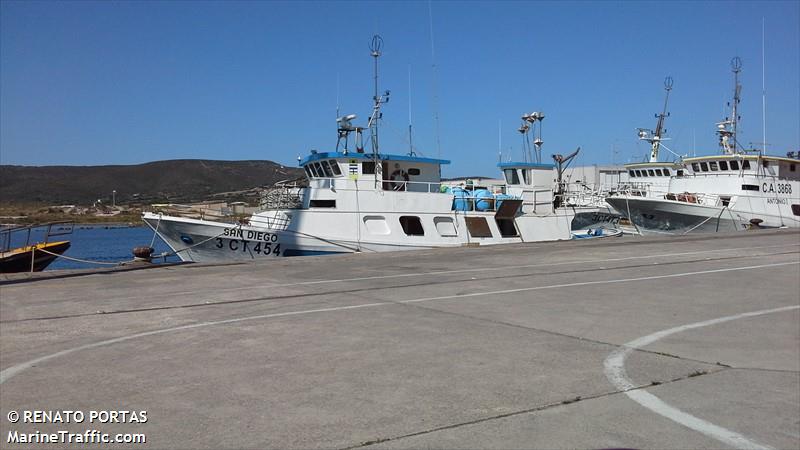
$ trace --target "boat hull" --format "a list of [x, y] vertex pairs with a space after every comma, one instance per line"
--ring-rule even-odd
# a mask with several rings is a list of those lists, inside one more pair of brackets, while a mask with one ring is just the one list
[[43, 244], [38, 244], [31, 246], [14, 250], [0, 254], [0, 273], [34, 272], [43, 270], [70, 247], [70, 241], [62, 241]]
[[[254, 214], [247, 224], [227, 223], [149, 213], [143, 214], [143, 221], [160, 236], [183, 262], [215, 262], [268, 260], [288, 256], [310, 256], [360, 252], [380, 252], [455, 247], [466, 245], [485, 245], [570, 239], [569, 224], [574, 216], [566, 211], [545, 216], [523, 215], [513, 219], [513, 225], [506, 223], [503, 231], [491, 212], [466, 214], [450, 212], [442, 214], [416, 213], [423, 231], [418, 232], [401, 228], [401, 218], [409, 213], [372, 213], [354, 214], [300, 210], [296, 211], [274, 211]], [[467, 223], [472, 218], [484, 218], [486, 228], [479, 230], [488, 234], [477, 236]], [[294, 219], [283, 221], [274, 217], [293, 215]], [[279, 226], [270, 227], [269, 222]]]
[[[745, 214], [725, 207], [704, 205], [661, 199], [621, 197], [611, 197], [606, 200], [611, 206], [627, 215], [641, 234], [669, 234], [708, 233], [747, 230], [751, 219], [758, 218], [750, 214]], [[768, 222], [765, 227], [775, 226]], [[764, 220], [763, 214], [758, 217]]]

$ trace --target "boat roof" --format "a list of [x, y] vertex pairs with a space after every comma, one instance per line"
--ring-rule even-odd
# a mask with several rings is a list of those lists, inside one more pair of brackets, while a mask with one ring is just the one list
[[637, 163], [632, 163], [624, 164], [624, 167], [627, 169], [655, 168], [669, 167], [672, 168], [680, 168], [683, 166], [679, 163], [675, 162], [641, 162]]
[[[374, 159], [373, 153], [366, 153], [350, 152], [346, 153], [340, 152], [325, 152], [321, 153], [312, 153], [298, 164], [302, 167], [311, 162], [327, 159]], [[399, 161], [412, 162], [443, 165], [450, 164], [450, 160], [436, 159], [404, 155], [378, 154], [377, 159], [384, 161]]]
[[730, 155], [727, 154], [723, 155], [714, 155], [685, 158], [682, 160], [687, 163], [712, 160], [729, 159], [741, 160], [739, 159], [756, 160], [760, 160], [758, 159], [766, 160], [787, 162], [794, 163], [800, 163], [800, 160], [786, 157], [763, 155], [756, 155], [736, 154]]
[[519, 168], [542, 169], [551, 169], [556, 168], [554, 164], [537, 163], [527, 162], [507, 162], [503, 163], [498, 163], [497, 167], [502, 169], [509, 168]]

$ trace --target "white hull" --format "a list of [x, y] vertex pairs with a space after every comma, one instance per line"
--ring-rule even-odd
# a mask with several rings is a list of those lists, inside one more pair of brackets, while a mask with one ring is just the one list
[[[751, 221], [759, 221], [759, 227], [770, 228], [788, 227], [793, 228], [800, 228], [800, 216], [794, 215], [790, 208], [782, 208], [780, 204], [769, 204], [761, 197], [741, 197], [727, 206], [699, 204], [682, 201], [664, 199], [628, 197], [611, 197], [606, 200], [611, 206], [628, 216], [642, 234], [673, 234], [702, 233], [745, 230], [751, 227]], [[792, 200], [797, 203], [797, 199]]]
[[[450, 211], [445, 214], [417, 213], [425, 235], [406, 235], [398, 219], [405, 213], [382, 214], [365, 212], [357, 214], [344, 212], [297, 210], [284, 212], [294, 216], [286, 228], [257, 225], [259, 216], [276, 212], [255, 214], [248, 225], [225, 223], [148, 213], [142, 218], [177, 254], [182, 261], [204, 262], [267, 260], [287, 256], [304, 256], [359, 252], [380, 252], [481, 245], [510, 244], [524, 242], [563, 240], [570, 239], [570, 223], [575, 215], [569, 211], [559, 211], [555, 214], [539, 216], [532, 214], [522, 215], [513, 220], [515, 236], [504, 236], [491, 212], [470, 212], [466, 214]], [[474, 237], [468, 230], [465, 218], [484, 217], [491, 237]], [[376, 216], [386, 220], [377, 221]]]

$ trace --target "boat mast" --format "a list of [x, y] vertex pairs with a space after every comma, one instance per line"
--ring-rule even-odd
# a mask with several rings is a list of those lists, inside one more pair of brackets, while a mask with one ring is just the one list
[[369, 121], [368, 127], [371, 133], [371, 142], [373, 154], [377, 156], [379, 147], [378, 142], [378, 121], [382, 116], [380, 109], [382, 104], [388, 103], [389, 99], [390, 91], [385, 91], [383, 95], [378, 96], [378, 60], [381, 55], [381, 51], [383, 43], [382, 39], [378, 34], [374, 35], [370, 44], [371, 55], [374, 59], [374, 94], [373, 98], [374, 102], [373, 111]]
[[732, 116], [717, 124], [717, 132], [720, 137], [720, 146], [723, 154], [727, 154], [731, 155], [736, 153], [737, 143], [736, 135], [737, 133], [737, 126], [739, 117], [737, 112], [740, 101], [741, 87], [738, 80], [738, 75], [741, 70], [742, 64], [740, 57], [734, 57], [731, 61], [731, 65], [734, 76], [734, 101], [732, 107]]
[[664, 124], [665, 118], [670, 115], [667, 111], [668, 98], [673, 85], [673, 77], [667, 76], [664, 81], [664, 85], [666, 93], [664, 106], [661, 114], [656, 114], [655, 117], [658, 118], [657, 125], [655, 131], [647, 129], [639, 128], [639, 138], [650, 143], [651, 147], [651, 152], [649, 162], [658, 162], [658, 156], [660, 147], [661, 147], [662, 136], [666, 131]]

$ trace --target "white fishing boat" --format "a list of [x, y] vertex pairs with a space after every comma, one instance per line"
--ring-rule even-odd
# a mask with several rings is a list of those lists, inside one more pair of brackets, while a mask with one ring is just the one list
[[[205, 262], [212, 261], [267, 259], [276, 257], [359, 252], [377, 252], [477, 245], [487, 245], [570, 239], [570, 224], [575, 214], [555, 206], [554, 165], [526, 161], [500, 163], [506, 183], [477, 191], [442, 186], [440, 167], [450, 161], [416, 156], [380, 153], [378, 142], [378, 121], [381, 116], [381, 107], [388, 99], [389, 91], [380, 96], [376, 85], [372, 114], [366, 127], [353, 126], [354, 114], [338, 118], [338, 140], [336, 150], [329, 152], [313, 152], [299, 162], [307, 178], [307, 186], [279, 186], [266, 196], [271, 199], [267, 208], [236, 224], [166, 215], [156, 212], [146, 212], [142, 219], [185, 261]], [[372, 152], [364, 152], [362, 133], [368, 129]], [[380, 57], [380, 37], [373, 38], [372, 57]], [[350, 136], [355, 133], [355, 150], [350, 150]]]
[[763, 155], [759, 152], [748, 153], [737, 143], [736, 134], [738, 118], [737, 111], [741, 89], [738, 80], [741, 63], [738, 58], [734, 58], [733, 67], [735, 86], [731, 117], [717, 124], [721, 154], [683, 159], [684, 169], [670, 176], [666, 189], [660, 192], [652, 188], [649, 196], [639, 196], [630, 192], [607, 198], [607, 202], [616, 209], [625, 212], [642, 233], [678, 233], [732, 231], [758, 227], [800, 227], [800, 155], [791, 152], [785, 157]]

